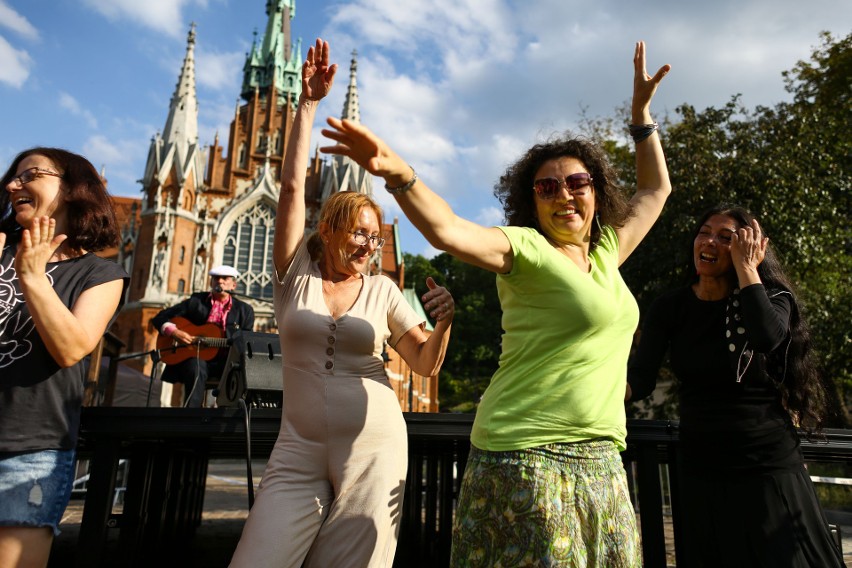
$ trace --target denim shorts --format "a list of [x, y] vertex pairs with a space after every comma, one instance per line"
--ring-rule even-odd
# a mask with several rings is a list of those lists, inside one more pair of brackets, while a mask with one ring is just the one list
[[55, 536], [60, 533], [58, 526], [69, 502], [74, 480], [75, 450], [43, 450], [32, 452], [0, 452], [0, 526], [37, 527], [51, 527]]

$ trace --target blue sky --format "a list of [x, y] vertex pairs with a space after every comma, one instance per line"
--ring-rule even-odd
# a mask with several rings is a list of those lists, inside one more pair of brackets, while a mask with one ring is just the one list
[[[358, 49], [358, 81], [362, 121], [384, 138], [464, 217], [486, 224], [500, 224], [503, 213], [490, 191], [504, 168], [531, 144], [577, 125], [582, 116], [610, 116], [631, 97], [633, 42], [647, 41], [649, 72], [668, 62], [673, 66], [651, 108], [657, 118], [686, 102], [699, 109], [722, 105], [738, 92], [748, 108], [788, 100], [780, 73], [809, 56], [823, 29], [841, 38], [852, 30], [852, 3], [848, 0], [744, 0], [626, 2], [614, 0], [352, 0], [297, 1], [292, 35], [307, 45], [318, 35], [331, 42], [333, 57], [342, 67], [334, 90], [317, 116], [341, 115], [351, 50]], [[200, 143], [211, 144], [216, 131], [225, 139], [238, 95], [242, 66], [254, 32], [265, 29], [265, 0], [0, 0], [0, 162], [4, 169], [18, 151], [36, 145], [61, 146], [83, 154], [106, 173], [112, 194], [138, 197], [150, 138], [164, 125], [182, 61], [190, 22], [197, 23], [196, 53]], [[399, 214], [404, 251], [430, 256], [436, 253], [404, 218], [376, 180], [376, 195], [390, 219]], [[313, 145], [324, 144], [316, 129]]]

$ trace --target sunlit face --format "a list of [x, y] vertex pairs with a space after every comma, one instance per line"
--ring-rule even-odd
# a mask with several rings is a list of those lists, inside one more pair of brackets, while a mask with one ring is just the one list
[[[589, 241], [595, 212], [595, 194], [593, 184], [581, 189], [571, 191], [563, 181], [554, 199], [544, 200], [530, 187], [535, 202], [536, 214], [540, 229], [557, 244], [572, 243], [578, 244]], [[572, 157], [560, 157], [545, 162], [537, 171], [533, 179], [552, 178], [563, 180], [569, 175], [589, 172], [581, 161]]]
[[733, 269], [730, 250], [732, 236], [739, 227], [734, 219], [726, 215], [716, 214], [707, 219], [700, 229], [694, 241], [693, 255], [697, 274], [705, 277], [718, 278], [728, 276]]
[[[65, 205], [62, 196], [62, 179], [54, 175], [40, 175], [19, 188], [13, 179], [5, 188], [9, 194], [16, 221], [25, 228], [30, 228], [34, 219], [46, 215], [57, 220], [57, 232], [65, 225]], [[17, 176], [34, 167], [49, 172], [61, 174], [52, 161], [43, 156], [35, 154], [26, 157], [18, 165], [15, 176]]]
[[366, 272], [370, 259], [377, 248], [375, 239], [368, 239], [366, 245], [359, 245], [354, 241], [353, 233], [359, 232], [369, 236], [381, 236], [381, 230], [376, 213], [371, 207], [366, 206], [361, 208], [358, 214], [356, 225], [351, 229], [342, 228], [332, 231], [326, 225], [320, 229], [324, 239], [327, 239], [326, 248], [331, 267], [337, 273], [353, 275]]

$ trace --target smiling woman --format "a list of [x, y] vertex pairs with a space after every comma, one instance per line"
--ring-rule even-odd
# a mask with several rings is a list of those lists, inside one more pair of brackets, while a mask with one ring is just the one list
[[632, 399], [642, 399], [654, 390], [660, 366], [667, 351], [678, 385], [681, 448], [684, 474], [681, 483], [688, 566], [700, 567], [751, 565], [801, 567], [838, 567], [843, 565], [803, 463], [796, 427], [819, 431], [828, 415], [827, 393], [812, 356], [809, 333], [789, 281], [755, 217], [740, 206], [719, 205], [699, 216], [693, 241], [688, 285], [660, 296], [646, 313], [639, 345], [629, 367], [628, 377]]
[[85, 158], [57, 148], [34, 148], [18, 154], [0, 181], [0, 302], [0, 420], [0, 566], [45, 566], [57, 527], [69, 499], [73, 480], [76, 441], [83, 395], [85, 357], [93, 350], [119, 309], [128, 278], [122, 267], [92, 254], [118, 241], [118, 234], [108, 195], [99, 174]]
[[[653, 77], [645, 71], [645, 43], [637, 42], [634, 52], [632, 119], [639, 127], [636, 138], [637, 190], [629, 201], [622, 195], [602, 150], [585, 139], [562, 138], [532, 147], [502, 176], [494, 192], [503, 203], [508, 226], [485, 227], [461, 218], [413, 172], [410, 166], [367, 128], [353, 122], [330, 119], [323, 133], [337, 144], [320, 150], [348, 156], [381, 178], [408, 217], [432, 245], [474, 265], [496, 273], [504, 332], [499, 366], [482, 398], [472, 430], [470, 457], [463, 478], [454, 524], [451, 565], [458, 566], [568, 565], [587, 558], [589, 564], [622, 567], [641, 566], [641, 549], [619, 450], [626, 448], [626, 422], [623, 404], [627, 358], [639, 315], [636, 302], [619, 274], [619, 266], [629, 257], [656, 221], [671, 190], [658, 130], [650, 115], [649, 103], [670, 66], [662, 66]], [[564, 502], [571, 503], [572, 514], [565, 514]]]
[[450, 292], [429, 279], [423, 305], [437, 321], [431, 336], [424, 331], [423, 322], [389, 278], [370, 272], [370, 261], [383, 244], [381, 207], [367, 194], [345, 191], [335, 193], [323, 202], [317, 232], [305, 236], [305, 176], [312, 123], [319, 101], [329, 93], [337, 67], [329, 63], [329, 44], [318, 39], [309, 51], [302, 68], [302, 91], [286, 152], [276, 220], [273, 256], [275, 271], [275, 317], [279, 324], [285, 396], [280, 435], [271, 455], [231, 565], [235, 567], [315, 567], [338, 566], [391, 567], [396, 548], [407, 467], [407, 435], [401, 410], [384, 368], [385, 345], [392, 347], [418, 375], [437, 376], [445, 355], [455, 308]]

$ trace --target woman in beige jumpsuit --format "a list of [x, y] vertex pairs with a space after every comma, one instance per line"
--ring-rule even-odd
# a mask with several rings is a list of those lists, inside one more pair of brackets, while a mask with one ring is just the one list
[[422, 322], [389, 278], [365, 274], [370, 258], [383, 243], [381, 209], [367, 195], [350, 192], [336, 193], [323, 204], [318, 231], [306, 240], [304, 188], [312, 124], [319, 101], [330, 91], [337, 65], [329, 65], [329, 44], [318, 39], [309, 50], [302, 72], [302, 92], [285, 157], [273, 255], [276, 270], [275, 311], [279, 327], [284, 371], [284, 404], [281, 429], [231, 564], [237, 567], [391, 567], [395, 553], [407, 465], [407, 433], [399, 404], [384, 372], [381, 353], [387, 341], [419, 375], [437, 375], [446, 350], [454, 308], [450, 293], [429, 279], [423, 305], [437, 323], [429, 336], [422, 330]]

